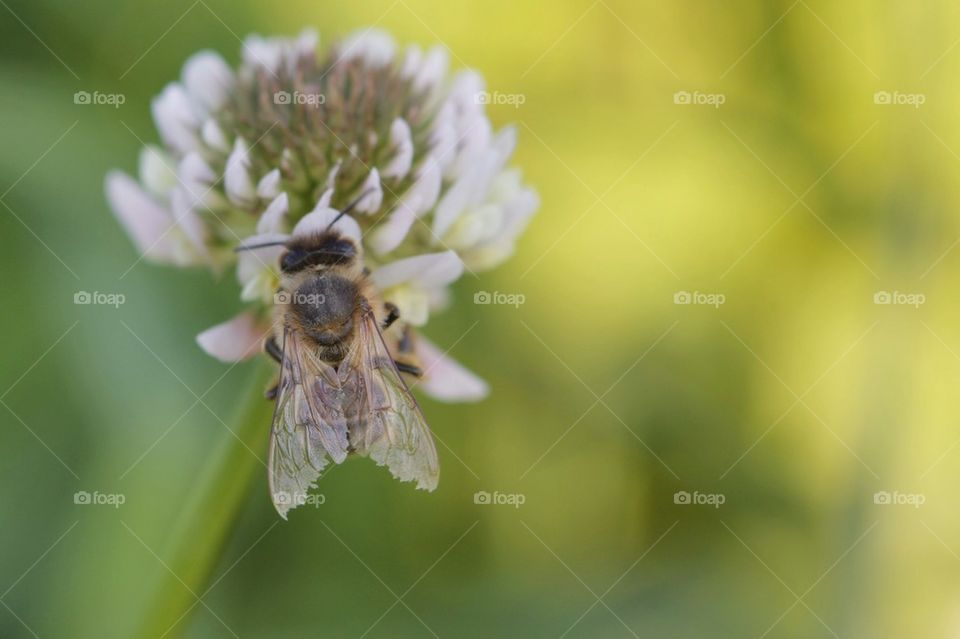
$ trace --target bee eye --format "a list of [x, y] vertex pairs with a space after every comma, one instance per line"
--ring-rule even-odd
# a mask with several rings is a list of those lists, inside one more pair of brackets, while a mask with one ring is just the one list
[[307, 256], [307, 252], [300, 249], [294, 249], [286, 252], [281, 256], [280, 265], [282, 271], [286, 272], [295, 270], [300, 266], [302, 266], [304, 261]]

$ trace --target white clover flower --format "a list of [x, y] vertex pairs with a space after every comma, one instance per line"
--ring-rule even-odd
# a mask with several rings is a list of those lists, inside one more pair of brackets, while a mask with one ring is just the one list
[[[352, 201], [356, 207], [336, 223], [340, 231], [358, 241], [373, 282], [384, 298], [397, 306], [403, 324], [420, 327], [449, 301], [449, 287], [467, 268], [474, 272], [494, 267], [512, 254], [516, 240], [540, 204], [535, 192], [523, 184], [519, 170], [506, 168], [517, 139], [512, 127], [495, 132], [484, 110], [482, 77], [470, 70], [448, 76], [448, 54], [441, 46], [425, 52], [413, 45], [400, 54], [390, 35], [367, 29], [321, 51], [316, 34], [308, 31], [295, 38], [246, 38], [241, 65], [235, 70], [213, 51], [201, 51], [186, 61], [180, 82], [171, 83], [153, 100], [152, 111], [164, 148], [147, 146], [140, 155], [139, 182], [118, 171], [106, 176], [107, 200], [143, 256], [150, 261], [180, 266], [203, 265], [220, 272], [235, 263], [241, 298], [251, 307], [238, 316], [198, 335], [198, 343], [209, 355], [234, 362], [259, 352], [279, 278], [279, 246], [236, 254], [237, 246], [284, 240], [327, 224]], [[488, 391], [484, 383], [420, 336], [415, 346], [426, 371], [420, 387], [433, 396], [448, 402], [481, 398]]]

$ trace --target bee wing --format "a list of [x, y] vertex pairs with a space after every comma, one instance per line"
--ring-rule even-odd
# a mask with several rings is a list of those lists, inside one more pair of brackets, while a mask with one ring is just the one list
[[282, 364], [271, 433], [268, 461], [268, 474], [272, 500], [279, 514], [286, 519], [286, 512], [302, 502], [331, 457], [336, 463], [341, 463], [347, 456], [347, 423], [340, 406], [340, 382], [335, 369], [318, 358], [294, 330], [287, 328], [284, 334]]
[[416, 481], [417, 487], [431, 491], [436, 488], [439, 476], [439, 464], [433, 438], [419, 406], [401, 377], [381, 334], [373, 313], [368, 308], [363, 314], [357, 330], [354, 346], [339, 371], [343, 386], [357, 389], [352, 395], [355, 404], [346, 411], [350, 414], [350, 441], [357, 453], [368, 456], [380, 465], [386, 465], [394, 476], [401, 481]]

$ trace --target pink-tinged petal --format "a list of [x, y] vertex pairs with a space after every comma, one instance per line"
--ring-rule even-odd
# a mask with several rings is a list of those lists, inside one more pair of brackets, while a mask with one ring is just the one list
[[448, 284], [459, 278], [463, 271], [463, 264], [457, 253], [451, 250], [443, 252], [415, 256], [394, 261], [375, 270], [371, 276], [375, 285], [381, 290], [401, 284], [409, 283], [427, 289]]
[[277, 251], [278, 249], [282, 251], [282, 247], [275, 246], [261, 248], [257, 251], [244, 251], [238, 254], [236, 272], [237, 280], [242, 288], [246, 287], [253, 279], [257, 277], [264, 268], [264, 263], [267, 263], [265, 254], [269, 251]]
[[401, 118], [396, 118], [391, 125], [390, 134], [390, 142], [393, 152], [390, 160], [381, 172], [384, 178], [404, 178], [411, 168], [414, 152], [414, 148], [411, 131], [407, 122]]
[[493, 240], [503, 226], [505, 214], [502, 206], [498, 204], [486, 204], [472, 209], [466, 214], [460, 217], [443, 239], [445, 245], [458, 250], [467, 249], [476, 245]]
[[245, 301], [254, 301], [268, 294], [258, 283], [262, 283], [262, 276], [266, 270], [276, 269], [281, 255], [285, 249], [285, 244], [291, 239], [289, 235], [270, 233], [264, 233], [245, 238], [238, 246], [238, 249], [246, 249], [238, 253], [236, 271], [238, 282], [242, 285], [241, 298]]
[[383, 255], [395, 249], [403, 241], [417, 217], [416, 211], [405, 202], [401, 200], [390, 214], [387, 220], [380, 225], [370, 238], [370, 245], [378, 255]]
[[256, 250], [245, 251], [238, 254], [236, 271], [237, 279], [241, 286], [241, 300], [249, 302], [261, 301], [269, 304], [276, 289], [273, 277], [277, 272], [279, 259], [285, 248], [281, 245], [274, 245], [260, 248]]
[[455, 178], [465, 173], [490, 146], [493, 139], [493, 132], [492, 125], [484, 113], [476, 112], [462, 119], [456, 132], [457, 146], [457, 151], [451, 158], [451, 162], [446, 172], [446, 176], [451, 179]]
[[106, 197], [113, 211], [141, 254], [150, 259], [158, 262], [179, 264], [184, 262], [182, 253], [170, 231], [176, 225], [170, 212], [154, 200], [130, 176], [118, 171], [112, 171], [107, 176], [105, 182]]
[[280, 194], [281, 174], [280, 169], [274, 169], [261, 178], [257, 185], [256, 192], [258, 197], [267, 200], [272, 200]]
[[503, 205], [505, 216], [500, 235], [504, 237], [514, 238], [521, 234], [540, 206], [540, 199], [538, 193], [531, 189], [523, 189], [512, 199]]
[[277, 234], [281, 232], [283, 228], [283, 222], [289, 210], [289, 199], [287, 193], [280, 193], [268, 206], [258, 221], [257, 228], [258, 234], [271, 233]]
[[197, 134], [200, 125], [194, 112], [188, 95], [183, 86], [177, 83], [170, 83], [164, 89], [152, 102], [151, 109], [154, 119], [161, 136], [166, 144], [180, 152], [185, 153], [195, 148], [198, 144]]
[[539, 207], [540, 202], [538, 194], [530, 189], [523, 189], [512, 199], [501, 205], [503, 210], [504, 218], [494, 236], [471, 247], [463, 253], [463, 258], [466, 264], [473, 270], [488, 270], [499, 265], [512, 255], [515, 249], [515, 240], [523, 231]]
[[482, 76], [474, 70], [465, 70], [455, 74], [450, 91], [450, 97], [453, 102], [457, 104], [460, 109], [467, 110], [479, 110], [480, 101], [478, 100], [478, 96], [485, 91], [485, 82]]
[[429, 311], [434, 312], [446, 310], [451, 305], [452, 297], [449, 288], [444, 287], [442, 288], [438, 287], [425, 290], [424, 293], [426, 297]]
[[294, 48], [296, 53], [302, 56], [306, 56], [311, 54], [316, 55], [316, 49], [319, 43], [319, 34], [315, 29], [307, 27], [303, 29], [297, 37], [294, 43]]
[[403, 61], [400, 67], [400, 73], [405, 78], [413, 78], [421, 68], [423, 60], [423, 51], [417, 45], [409, 45], [406, 49]]
[[164, 150], [152, 145], [147, 145], [141, 149], [139, 160], [139, 171], [140, 181], [150, 194], [164, 199], [177, 182], [177, 176], [175, 167], [176, 163]]
[[174, 220], [187, 238], [193, 245], [199, 255], [207, 257], [206, 241], [207, 231], [202, 221], [191, 204], [192, 196], [188, 195], [182, 188], [175, 188], [171, 196], [171, 204]]
[[420, 90], [430, 89], [438, 85], [446, 76], [448, 64], [448, 51], [443, 47], [438, 45], [429, 50], [425, 56], [419, 47], [412, 45], [407, 48], [401, 67], [401, 75], [406, 78], [411, 79], [415, 89]]
[[362, 195], [362, 199], [357, 203], [354, 209], [358, 212], [371, 214], [377, 212], [382, 204], [383, 194], [379, 173], [377, 169], [373, 167], [359, 190]]
[[498, 155], [493, 149], [489, 148], [483, 150], [464, 173], [460, 176], [447, 191], [437, 206], [434, 216], [433, 227], [433, 232], [436, 237], [443, 237], [449, 229], [468, 207], [479, 204], [483, 199], [498, 169]]
[[342, 166], [342, 160], [338, 160], [336, 164], [333, 167], [328, 173], [326, 180], [326, 186], [330, 189], [335, 189], [337, 177]]
[[420, 381], [415, 386], [437, 400], [449, 402], [469, 402], [481, 400], [489, 394], [489, 387], [486, 382], [445, 354], [436, 346], [419, 334], [415, 342], [415, 352], [420, 361], [424, 374]]
[[284, 58], [284, 44], [277, 38], [264, 38], [257, 34], [251, 34], [244, 40], [242, 56], [245, 64], [255, 67], [262, 67], [271, 74], [277, 72]]
[[395, 54], [395, 45], [393, 39], [385, 32], [378, 29], [369, 28], [355, 33], [346, 38], [339, 47], [339, 55], [337, 63], [345, 62], [357, 58], [363, 58], [371, 66], [377, 67], [386, 65], [392, 62]]
[[204, 143], [212, 149], [224, 153], [230, 152], [230, 143], [222, 129], [217, 122], [212, 117], [204, 123], [201, 130], [201, 137]]
[[467, 207], [473, 203], [473, 198], [476, 169], [466, 173], [454, 182], [441, 199], [433, 215], [432, 231], [435, 237], [442, 238], [464, 212]]
[[209, 166], [197, 152], [189, 152], [181, 161], [178, 167], [178, 171], [180, 187], [188, 197], [188, 205], [195, 209], [199, 209], [222, 203], [222, 199], [211, 187], [216, 180], [216, 176]]
[[442, 79], [446, 76], [449, 62], [448, 52], [443, 46], [437, 45], [428, 51], [413, 81], [414, 88], [418, 90], [423, 90], [438, 85]]
[[436, 204], [442, 185], [442, 171], [432, 156], [428, 156], [417, 172], [417, 179], [396, 205], [386, 222], [380, 225], [370, 239], [370, 243], [376, 253], [382, 255], [396, 249], [406, 236], [417, 217], [430, 209]]
[[250, 206], [254, 202], [256, 194], [255, 186], [250, 172], [251, 166], [248, 149], [244, 140], [237, 138], [233, 150], [227, 160], [224, 178], [225, 190], [229, 199], [239, 206]]
[[[323, 207], [317, 207], [298, 222], [293, 231], [293, 237], [305, 237], [322, 233], [340, 216], [340, 212], [335, 209]], [[331, 227], [356, 243], [358, 247], [361, 245], [362, 233], [356, 221], [348, 215], [343, 215]]]
[[434, 120], [429, 139], [431, 152], [446, 174], [457, 158], [456, 150], [460, 140], [455, 124], [452, 105], [444, 102]]
[[192, 55], [185, 63], [182, 74], [182, 79], [189, 95], [201, 112], [212, 113], [221, 108], [229, 98], [234, 85], [234, 75], [230, 68], [220, 55], [212, 51], [205, 50]]
[[517, 143], [517, 132], [515, 127], [511, 125], [505, 127], [498, 132], [493, 141], [493, 145], [498, 155], [499, 169], [504, 165], [507, 159], [512, 155]]
[[463, 258], [470, 268], [476, 271], [492, 269], [506, 261], [515, 251], [515, 244], [513, 239], [497, 239], [489, 243], [474, 247], [464, 252]]
[[480, 154], [448, 190], [438, 204], [434, 215], [433, 230], [435, 237], [442, 238], [468, 207], [479, 205], [489, 196], [495, 180], [512, 152], [516, 139], [515, 131], [511, 128], [506, 128], [498, 134], [489, 148], [483, 150]]
[[442, 172], [439, 165], [432, 156], [428, 156], [417, 170], [416, 181], [404, 196], [404, 200], [419, 214], [429, 210], [436, 205], [442, 185]]
[[216, 175], [198, 152], [189, 152], [180, 163], [178, 169], [181, 180], [192, 186], [195, 184], [200, 185], [205, 189], [209, 189], [211, 185], [216, 179]]
[[323, 209], [330, 208], [330, 203], [334, 194], [334, 188], [329, 188], [323, 192], [317, 202], [315, 209]]
[[199, 334], [196, 338], [198, 345], [208, 354], [223, 362], [236, 362], [253, 356], [261, 350], [264, 339], [268, 336], [270, 328], [269, 324], [259, 321], [253, 312], [244, 312], [225, 322], [212, 327]]
[[472, 178], [473, 182], [472, 189], [472, 197], [474, 203], [483, 198], [490, 190], [496, 177], [502, 172], [507, 161], [511, 156], [516, 145], [517, 134], [515, 128], [509, 126], [504, 128], [495, 135], [482, 153], [470, 159], [471, 165], [468, 172], [476, 166], [476, 171]]

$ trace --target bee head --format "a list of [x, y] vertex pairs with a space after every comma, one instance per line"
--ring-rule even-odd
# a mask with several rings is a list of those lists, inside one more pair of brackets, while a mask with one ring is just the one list
[[353, 330], [353, 317], [359, 295], [358, 286], [348, 278], [330, 273], [323, 273], [317, 276], [309, 278], [294, 291], [289, 300], [290, 309], [308, 334], [323, 346], [333, 345], [346, 339]]
[[355, 244], [349, 239], [334, 231], [327, 231], [315, 237], [300, 239], [296, 239], [287, 245], [287, 250], [280, 256], [280, 268], [283, 273], [295, 273], [313, 267], [324, 267], [338, 265], [349, 265], [355, 260], [357, 253]]
[[[257, 242], [242, 242], [236, 251], [247, 251], [270, 247], [282, 246], [286, 248], [280, 258], [280, 267], [282, 272], [287, 274], [296, 273], [312, 267], [316, 270], [335, 265], [350, 266], [355, 262], [358, 255], [361, 236], [360, 228], [355, 221], [349, 218], [345, 228], [335, 228], [340, 221], [366, 197], [372, 193], [374, 189], [367, 189], [356, 199], [339, 212], [333, 209], [319, 207], [299, 221], [293, 230], [293, 235], [278, 239], [277, 234], [265, 233], [253, 239], [266, 240]], [[329, 220], [329, 214], [333, 214], [333, 218]], [[268, 239], [262, 236], [273, 235]]]

